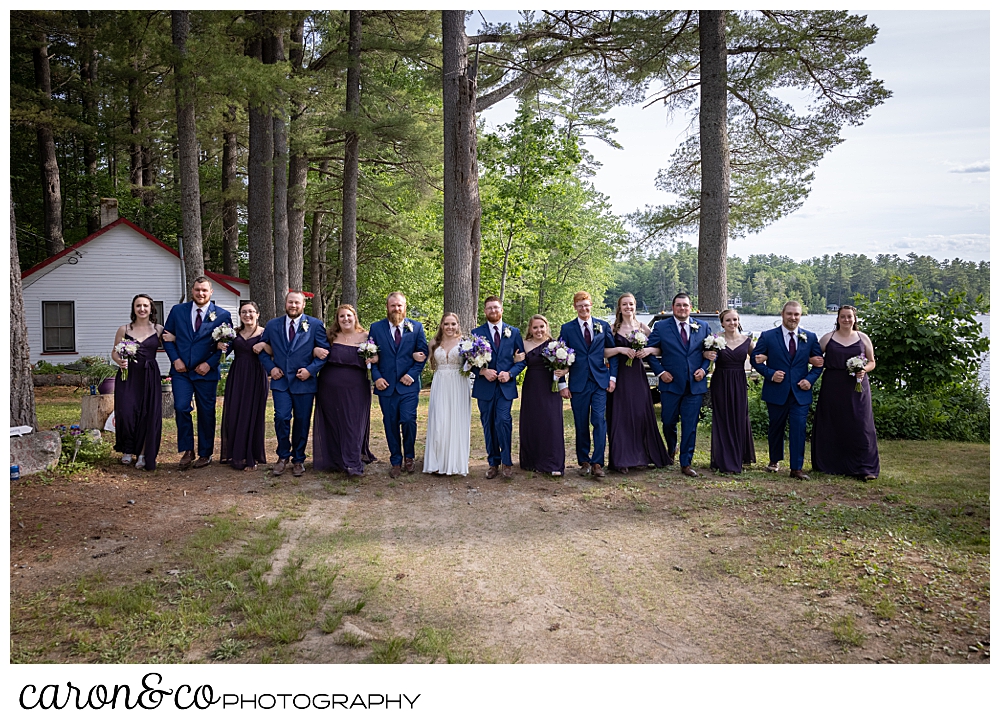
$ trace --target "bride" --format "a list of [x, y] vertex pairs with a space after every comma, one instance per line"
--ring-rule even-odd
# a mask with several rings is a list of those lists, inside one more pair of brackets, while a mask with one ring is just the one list
[[430, 349], [430, 361], [434, 373], [430, 393], [423, 472], [449, 475], [456, 474], [467, 475], [469, 461], [471, 408], [469, 379], [461, 373], [462, 362], [457, 346], [462, 334], [458, 318], [454, 313], [445, 313]]

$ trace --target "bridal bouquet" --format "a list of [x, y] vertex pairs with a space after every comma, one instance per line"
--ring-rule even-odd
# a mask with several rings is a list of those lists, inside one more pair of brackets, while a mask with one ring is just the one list
[[467, 375], [470, 373], [472, 368], [483, 368], [487, 366], [492, 358], [492, 349], [487, 339], [481, 336], [472, 334], [463, 337], [458, 344], [459, 352], [463, 362], [462, 372]]
[[[575, 361], [575, 351], [567, 345], [565, 341], [560, 338], [559, 340], [551, 341], [545, 345], [541, 354], [546, 361], [549, 368], [554, 371], [568, 369]], [[558, 379], [554, 377], [552, 385], [552, 391], [556, 392], [558, 388]]]
[[366, 363], [367, 368], [370, 369], [371, 365], [370, 360], [378, 355], [378, 346], [370, 336], [366, 342], [361, 343], [358, 347], [358, 354]]
[[[640, 330], [636, 329], [629, 334], [627, 340], [629, 345], [633, 350], [640, 351], [645, 347], [648, 341], [648, 337]], [[629, 357], [626, 361], [626, 366], [632, 366], [634, 359]]]
[[726, 342], [724, 337], [713, 334], [710, 334], [704, 339], [703, 346], [706, 351], [720, 351], [726, 348]]
[[137, 358], [140, 345], [135, 340], [129, 339], [123, 339], [115, 345], [114, 350], [120, 358], [126, 361], [126, 367], [121, 370], [122, 378], [123, 381], [127, 380], [128, 374], [128, 368], [127, 364], [133, 361]]
[[[851, 375], [856, 377], [857, 373], [862, 371], [867, 363], [868, 362], [864, 354], [847, 359], [846, 366], [847, 370]], [[862, 385], [860, 380], [857, 380], [855, 387], [856, 392], [862, 392]]]
[[237, 337], [237, 333], [230, 324], [224, 323], [216, 327], [212, 332], [212, 338], [214, 341], [228, 344]]

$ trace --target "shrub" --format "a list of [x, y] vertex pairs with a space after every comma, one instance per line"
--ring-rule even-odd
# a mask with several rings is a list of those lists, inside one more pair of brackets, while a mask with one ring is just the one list
[[939, 388], [916, 394], [898, 390], [873, 390], [873, 411], [877, 433], [881, 438], [924, 439], [939, 439], [972, 442], [989, 442], [990, 428], [990, 414], [988, 393], [975, 383], [970, 383]]

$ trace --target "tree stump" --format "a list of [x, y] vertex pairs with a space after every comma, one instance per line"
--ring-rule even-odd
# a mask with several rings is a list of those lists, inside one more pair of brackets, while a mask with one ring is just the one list
[[164, 419], [172, 419], [174, 416], [174, 412], [172, 388], [171, 386], [162, 386], [162, 406], [161, 417]]
[[108, 418], [114, 410], [114, 394], [98, 395], [83, 395], [82, 400], [82, 405], [80, 427], [84, 429], [95, 429], [102, 430]]

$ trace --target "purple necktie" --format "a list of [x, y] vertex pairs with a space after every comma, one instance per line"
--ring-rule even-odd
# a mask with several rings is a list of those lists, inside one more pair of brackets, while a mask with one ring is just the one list
[[292, 320], [289, 325], [288, 338], [289, 343], [293, 342], [296, 334], [294, 320]]
[[500, 336], [498, 328], [494, 326], [494, 334], [493, 338], [494, 344], [494, 349], [499, 350], [500, 342]]
[[589, 323], [585, 323], [584, 332], [584, 336], [585, 342], [588, 347], [592, 344], [592, 338], [591, 331]]
[[790, 332], [788, 350], [790, 358], [794, 359], [796, 352], [796, 345], [794, 333]]
[[394, 334], [394, 343], [397, 348], [400, 344], [401, 340], [401, 335], [400, 328], [396, 326]]
[[202, 315], [202, 309], [199, 308], [197, 311], [197, 314], [194, 326], [195, 331], [198, 332], [201, 327], [203, 322]]
[[681, 324], [680, 334], [682, 342], [685, 347], [688, 346], [689, 340], [687, 329], [687, 324], [683, 322]]

